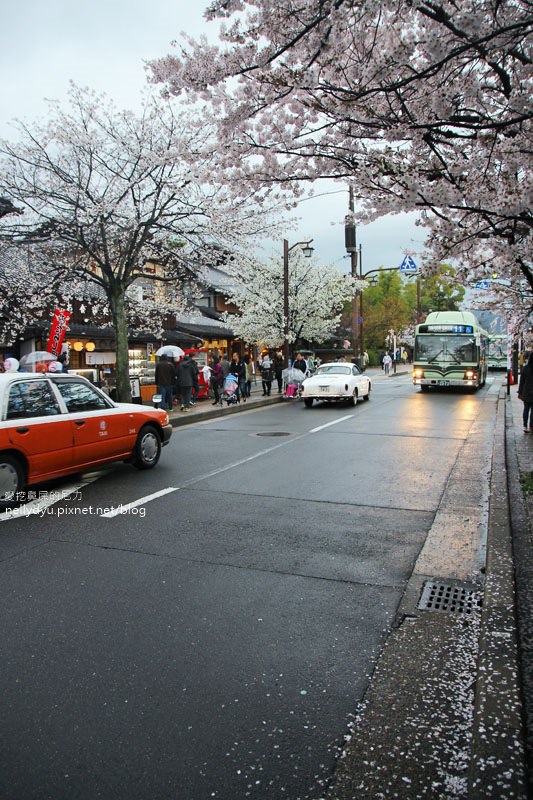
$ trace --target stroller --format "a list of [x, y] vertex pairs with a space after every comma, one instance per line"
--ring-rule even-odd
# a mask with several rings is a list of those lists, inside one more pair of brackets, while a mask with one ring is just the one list
[[236, 404], [240, 402], [238, 391], [238, 380], [231, 372], [224, 380], [222, 392], [222, 400], [225, 400], [228, 406]]
[[306, 376], [300, 370], [292, 368], [287, 368], [282, 371], [283, 389], [283, 397], [287, 399], [299, 399], [301, 394], [301, 389], [302, 383]]

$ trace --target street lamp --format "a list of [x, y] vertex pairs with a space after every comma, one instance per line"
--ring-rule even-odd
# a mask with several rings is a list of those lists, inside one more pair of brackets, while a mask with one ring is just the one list
[[288, 367], [289, 357], [289, 255], [290, 251], [299, 246], [302, 248], [303, 255], [308, 259], [312, 255], [314, 248], [310, 246], [313, 239], [302, 242], [298, 242], [289, 247], [289, 240], [283, 239], [284, 265], [284, 283], [283, 287], [284, 307], [283, 311], [284, 317], [284, 336], [283, 355], [285, 367]]

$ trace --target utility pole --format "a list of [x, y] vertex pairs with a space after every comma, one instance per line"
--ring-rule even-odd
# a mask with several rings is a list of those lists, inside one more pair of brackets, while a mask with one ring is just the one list
[[[349, 190], [349, 204], [350, 214], [345, 221], [345, 247], [351, 258], [351, 274], [356, 280], [357, 276], [357, 250], [356, 227], [353, 221], [354, 207], [354, 196], [353, 189], [350, 185]], [[357, 343], [358, 337], [357, 291], [354, 291], [352, 302], [352, 313], [351, 318], [352, 338], [354, 354], [354, 359], [357, 363], [358, 351]], [[362, 302], [362, 296], [359, 301]]]
[[[359, 348], [360, 360], [359, 365], [361, 369], [364, 367], [364, 341], [363, 318], [363, 292], [362, 288], [359, 292]], [[362, 245], [359, 243], [359, 276], [361, 279], [362, 273]]]

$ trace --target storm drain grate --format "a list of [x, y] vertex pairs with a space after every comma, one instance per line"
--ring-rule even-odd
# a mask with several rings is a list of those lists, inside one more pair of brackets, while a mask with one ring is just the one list
[[262, 437], [280, 437], [287, 436], [291, 435], [290, 432], [285, 432], [273, 431], [271, 432], [259, 432], [255, 435]]
[[458, 585], [441, 583], [432, 581], [427, 581], [424, 586], [423, 591], [417, 607], [422, 610], [441, 611], [468, 614], [481, 610], [482, 605], [482, 594], [478, 590]]

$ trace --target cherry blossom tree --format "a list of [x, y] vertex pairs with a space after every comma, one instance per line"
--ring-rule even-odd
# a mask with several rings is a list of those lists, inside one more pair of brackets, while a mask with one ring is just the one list
[[40, 319], [45, 309], [54, 303], [60, 290], [57, 273], [40, 256], [40, 251], [34, 252], [31, 247], [0, 247], [0, 340], [9, 345], [19, 338], [25, 328], [30, 322]]
[[429, 228], [427, 265], [453, 261], [463, 278], [473, 279], [496, 273], [515, 287], [522, 278], [529, 288], [529, 304], [533, 285], [530, 251], [531, 217], [531, 4], [525, 0], [412, 0], [213, 0], [205, 17], [221, 20], [220, 45], [186, 39], [181, 51], [152, 64], [153, 80], [163, 82], [170, 93], [188, 92], [191, 99], [208, 101], [222, 129], [234, 145], [228, 149], [227, 168], [242, 180], [278, 181], [297, 189], [301, 182], [328, 176], [350, 182], [358, 199], [358, 221], [366, 222], [392, 212], [419, 210], [421, 223]]
[[[92, 314], [109, 312], [115, 330], [117, 362], [117, 398], [129, 399], [127, 315], [141, 329], [157, 332], [163, 315], [184, 308], [183, 282], [202, 281], [203, 270], [221, 245], [231, 252], [253, 234], [264, 233], [273, 223], [268, 204], [261, 207], [257, 201], [266, 201], [265, 193], [246, 191], [236, 194], [233, 188], [215, 182], [217, 147], [210, 128], [193, 113], [177, 112], [170, 102], [148, 97], [140, 114], [117, 110], [109, 100], [72, 85], [68, 110], [54, 104], [48, 122], [30, 127], [20, 122], [16, 124], [17, 141], [0, 143], [0, 191], [24, 208], [23, 215], [2, 220], [0, 242], [7, 246], [28, 245], [52, 270], [58, 295], [87, 301]], [[46, 294], [36, 275], [31, 288], [36, 296]], [[136, 289], [146, 284], [161, 287], [141, 296]]]
[[[323, 342], [334, 333], [339, 322], [344, 303], [353, 296], [354, 292], [366, 284], [342, 273], [335, 266], [321, 266], [313, 259], [305, 258], [301, 251], [295, 250], [289, 254], [289, 309], [288, 340], [291, 345], [301, 340]], [[260, 266], [256, 261], [240, 262], [238, 269], [230, 267], [228, 271], [234, 276], [235, 286], [228, 300], [239, 308], [238, 314], [225, 313], [224, 317], [238, 337], [248, 342], [260, 343], [270, 347], [281, 347], [285, 340], [284, 289], [284, 270], [283, 259], [281, 255]]]

